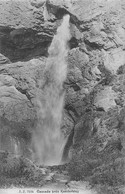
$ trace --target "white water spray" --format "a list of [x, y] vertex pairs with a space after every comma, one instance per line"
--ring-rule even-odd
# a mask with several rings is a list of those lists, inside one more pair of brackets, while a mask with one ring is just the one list
[[66, 78], [67, 74], [67, 65], [66, 58], [68, 50], [67, 42], [70, 40], [70, 29], [69, 22], [70, 16], [66, 15], [63, 19], [61, 26], [58, 28], [57, 33], [54, 37], [48, 51], [49, 55], [47, 62], [45, 74], [45, 80], [46, 80], [43, 87], [43, 97], [38, 101], [39, 105], [38, 118], [39, 116], [39, 123], [36, 130], [33, 135], [33, 141], [35, 152], [34, 150], [35, 159], [39, 164], [50, 165], [57, 165], [61, 163], [61, 159], [64, 146], [66, 142], [66, 141], [62, 133], [60, 128], [61, 126], [63, 106], [64, 106], [64, 99], [65, 93], [63, 89], [63, 84]]

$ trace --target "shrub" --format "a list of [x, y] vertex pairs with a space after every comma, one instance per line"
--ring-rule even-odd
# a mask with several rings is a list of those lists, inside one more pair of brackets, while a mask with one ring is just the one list
[[28, 186], [26, 187], [33, 186], [37, 186], [42, 185], [43, 180], [44, 176], [41, 169], [37, 168], [30, 160], [20, 156], [21, 157], [15, 157], [10, 154], [9, 154], [5, 152], [0, 152], [0, 187], [5, 187], [3, 186], [9, 187], [10, 185], [21, 186]]
[[125, 159], [122, 155], [118, 149], [117, 142], [113, 143], [113, 142], [110, 143], [101, 151], [98, 150], [98, 146], [97, 139], [91, 139], [91, 140], [83, 144], [84, 145], [81, 149], [77, 150], [74, 151], [72, 159], [68, 167], [68, 171], [71, 178], [71, 180], [83, 180], [88, 181], [93, 185], [101, 184], [115, 187], [120, 185], [124, 185], [125, 183]]

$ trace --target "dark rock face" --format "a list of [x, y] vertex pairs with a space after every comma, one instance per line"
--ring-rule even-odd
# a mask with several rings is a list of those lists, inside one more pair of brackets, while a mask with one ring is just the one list
[[[42, 7], [38, 8], [33, 2], [29, 1], [9, 1], [5, 2], [2, 2], [0, 5], [1, 18], [0, 33], [1, 46], [0, 51], [3, 55], [7, 56], [12, 62], [15, 61], [22, 60], [20, 61], [28, 60], [34, 57], [47, 54], [47, 49], [52, 39], [53, 35], [55, 31], [55, 23], [52, 23], [48, 21], [44, 22], [44, 18], [46, 21], [46, 7], [43, 5]], [[4, 11], [3, 9], [4, 6]]]
[[[73, 145], [69, 146], [70, 142], [67, 142], [67, 146], [72, 155], [70, 173], [75, 164], [78, 166], [83, 164], [82, 169], [78, 169], [72, 174], [72, 178], [78, 177], [83, 178], [91, 181], [95, 184], [99, 183], [103, 184], [107, 178], [109, 185], [116, 185], [124, 184], [124, 176], [125, 134], [124, 126], [125, 96], [124, 84], [125, 72], [124, 68], [125, 64], [125, 5], [124, 0], [111, 0], [103, 1], [85, 0], [69, 1], [49, 0], [45, 1], [41, 0], [26, 0], [25, 4], [21, 1], [9, 1], [0, 3], [0, 60], [0, 129], [1, 147], [8, 149], [2, 142], [10, 142], [9, 145], [14, 141], [18, 142], [21, 137], [21, 150], [26, 149], [27, 155], [31, 154], [29, 149], [31, 134], [34, 129], [37, 122], [37, 103], [36, 101], [37, 95], [43, 95], [41, 85], [44, 80], [44, 74], [46, 59], [48, 55], [47, 50], [64, 14], [71, 14], [70, 25], [72, 38], [69, 42], [70, 51], [67, 58], [68, 66], [68, 74], [64, 86], [66, 91], [64, 116], [62, 124], [62, 129], [66, 135], [71, 134], [73, 129]], [[113, 169], [113, 163], [116, 169], [112, 170], [112, 177], [108, 176], [110, 169]]]

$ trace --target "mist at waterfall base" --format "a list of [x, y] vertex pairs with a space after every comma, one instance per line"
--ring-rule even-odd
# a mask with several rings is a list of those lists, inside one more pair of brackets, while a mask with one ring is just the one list
[[42, 98], [38, 99], [39, 110], [38, 111], [38, 125], [36, 130], [33, 135], [32, 141], [34, 146], [34, 151], [35, 149], [33, 156], [34, 160], [39, 164], [44, 165], [57, 165], [61, 164], [61, 160], [63, 151], [66, 141], [62, 132], [61, 131], [62, 114], [63, 112], [65, 92], [63, 88], [63, 84], [66, 78], [67, 74], [67, 66], [66, 57], [68, 52], [68, 48], [67, 44], [71, 37], [70, 36], [70, 26], [69, 22], [70, 16], [66, 14], [63, 18], [62, 24], [58, 27], [57, 32], [53, 39], [51, 44], [48, 50], [49, 56], [47, 60], [46, 68], [45, 73], [45, 83], [42, 89], [44, 94]]

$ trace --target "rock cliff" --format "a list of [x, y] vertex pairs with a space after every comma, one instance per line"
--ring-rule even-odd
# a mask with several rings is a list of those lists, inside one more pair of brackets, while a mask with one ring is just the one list
[[[68, 170], [73, 180], [87, 180], [93, 185], [106, 184], [112, 187], [118, 188], [124, 186], [125, 182], [125, 120], [125, 38], [125, 4], [124, 0], [48, 0], [25, 0], [20, 1], [9, 0], [0, 2], [0, 99], [0, 148], [14, 153], [18, 152], [27, 157], [31, 156], [30, 144], [32, 134], [37, 124], [37, 110], [38, 106], [36, 98], [44, 94], [41, 88], [41, 83], [45, 81], [45, 77], [44, 73], [48, 54], [48, 48], [57, 29], [61, 22], [63, 15], [70, 14], [70, 24], [71, 38], [69, 42], [69, 46], [70, 50], [67, 57], [68, 67], [68, 73], [67, 78], [64, 84], [64, 88], [66, 91], [64, 112], [63, 113], [62, 130], [68, 139], [67, 144], [68, 150], [71, 156], [70, 163]], [[108, 193], [108, 191], [103, 191], [103, 193]]]

